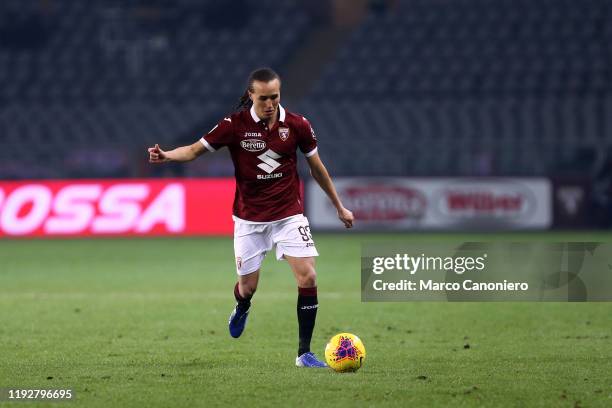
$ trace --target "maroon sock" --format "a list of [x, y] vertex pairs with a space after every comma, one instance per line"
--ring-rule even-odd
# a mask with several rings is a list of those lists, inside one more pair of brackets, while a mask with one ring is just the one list
[[252, 296], [244, 297], [240, 294], [239, 290], [239, 286], [238, 281], [235, 285], [234, 290], [234, 295], [236, 300], [238, 304], [238, 308], [242, 310], [243, 311], [248, 310], [251, 304], [250, 300], [251, 300]]

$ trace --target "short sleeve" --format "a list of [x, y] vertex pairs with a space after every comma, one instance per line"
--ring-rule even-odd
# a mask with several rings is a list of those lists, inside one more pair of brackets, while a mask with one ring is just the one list
[[233, 132], [232, 119], [228, 117], [222, 120], [214, 127], [204, 136], [199, 141], [205, 146], [207, 150], [213, 152], [223, 147], [228, 145], [232, 142], [233, 136]]
[[310, 157], [317, 152], [317, 140], [316, 135], [309, 121], [305, 118], [303, 118], [303, 122], [299, 134], [298, 145], [301, 151], [306, 157]]

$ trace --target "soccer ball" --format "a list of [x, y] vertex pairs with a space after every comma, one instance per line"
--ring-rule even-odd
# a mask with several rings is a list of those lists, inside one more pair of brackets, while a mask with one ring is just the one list
[[362, 365], [365, 359], [366, 353], [365, 348], [361, 340], [356, 335], [349, 333], [339, 333], [331, 338], [325, 349], [325, 356], [328, 366], [337, 372], [353, 372], [358, 370]]

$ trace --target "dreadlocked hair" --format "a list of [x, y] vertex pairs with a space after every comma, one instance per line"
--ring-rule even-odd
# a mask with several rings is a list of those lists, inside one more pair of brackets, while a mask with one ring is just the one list
[[252, 105], [252, 101], [249, 96], [249, 92], [254, 92], [253, 85], [254, 81], [267, 82], [265, 83], [278, 79], [280, 82], [280, 77], [275, 71], [270, 68], [260, 68], [254, 71], [249, 75], [247, 83], [247, 88], [244, 93], [241, 97], [237, 106], [236, 105], [236, 110], [239, 111], [247, 109], [250, 109]]

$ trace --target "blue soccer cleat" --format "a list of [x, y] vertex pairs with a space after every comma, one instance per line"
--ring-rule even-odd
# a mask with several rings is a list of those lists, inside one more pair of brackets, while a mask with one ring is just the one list
[[300, 367], [319, 368], [324, 368], [328, 367], [326, 363], [318, 360], [315, 355], [311, 352], [307, 352], [296, 358], [296, 366]]
[[240, 337], [245, 328], [246, 323], [250, 308], [243, 311], [239, 309], [237, 305], [232, 312], [229, 319], [229, 329], [230, 335], [234, 338]]

